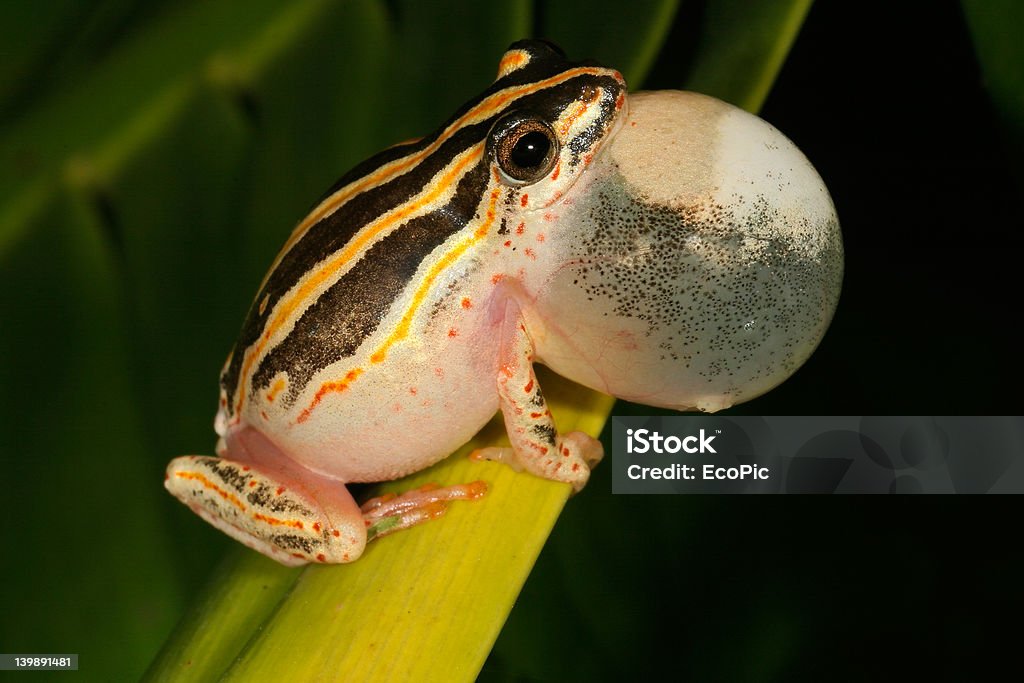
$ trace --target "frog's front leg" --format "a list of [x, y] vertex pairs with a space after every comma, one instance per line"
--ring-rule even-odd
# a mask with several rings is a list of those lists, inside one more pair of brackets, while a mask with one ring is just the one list
[[248, 546], [288, 566], [316, 563], [345, 563], [357, 560], [369, 540], [441, 516], [450, 500], [480, 498], [487, 488], [482, 482], [440, 488], [432, 484], [398, 495], [391, 494], [370, 500], [361, 507], [357, 505], [343, 483], [302, 468], [284, 456], [260, 434], [248, 433], [246, 439], [236, 439], [233, 448], [222, 449], [224, 457], [186, 456], [175, 459], [168, 465], [165, 486], [169, 491], [209, 523]]
[[512, 448], [486, 448], [477, 450], [471, 457], [505, 462], [517, 470], [522, 469], [540, 477], [572, 484], [575, 491], [581, 490], [587, 483], [591, 469], [603, 458], [603, 447], [599, 441], [582, 432], [559, 434], [533, 368], [534, 347], [518, 307], [509, 301], [504, 315], [497, 382], [501, 408]]

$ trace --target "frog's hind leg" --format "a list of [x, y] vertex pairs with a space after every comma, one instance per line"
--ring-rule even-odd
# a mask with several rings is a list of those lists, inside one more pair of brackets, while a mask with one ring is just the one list
[[369, 500], [360, 507], [367, 529], [367, 541], [383, 536], [441, 516], [446, 512], [448, 502], [454, 500], [473, 500], [481, 497], [486, 493], [487, 487], [483, 481], [476, 481], [468, 484], [451, 486], [440, 488], [437, 484], [429, 483], [419, 488], [399, 494], [387, 494]]
[[518, 308], [514, 303], [508, 302], [504, 319], [497, 382], [501, 407], [512, 448], [481, 448], [470, 455], [475, 459], [497, 460], [544, 478], [570, 483], [577, 492], [587, 484], [591, 468], [603, 458], [603, 448], [599, 441], [582, 432], [558, 433], [533, 369], [534, 347]]
[[343, 483], [304, 469], [300, 471], [285, 458], [268, 458], [268, 453], [273, 454], [273, 447], [257, 434], [248, 434], [244, 440], [235, 440], [234, 447], [220, 449], [225, 457], [188, 456], [176, 458], [168, 467], [164, 487], [206, 521], [240, 542], [288, 566], [316, 563], [345, 563], [353, 561], [361, 555], [368, 541], [443, 515], [450, 500], [475, 500], [486, 493], [486, 485], [480, 481], [442, 488], [433, 483], [399, 495], [391, 494], [369, 500], [362, 507], [358, 507]]
[[361, 512], [343, 483], [303, 473], [301, 481], [279, 468], [253, 462], [206, 456], [184, 456], [172, 460], [167, 469], [165, 487], [207, 522], [244, 544], [287, 566], [295, 566], [307, 563], [340, 563], [354, 561], [362, 552], [367, 541]]

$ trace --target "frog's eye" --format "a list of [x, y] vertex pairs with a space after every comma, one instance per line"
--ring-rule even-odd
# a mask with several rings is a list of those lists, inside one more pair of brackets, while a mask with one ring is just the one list
[[514, 186], [520, 186], [535, 182], [546, 175], [553, 168], [559, 152], [559, 144], [553, 129], [542, 119], [521, 114], [510, 114], [498, 120], [491, 131], [491, 150], [505, 183]]

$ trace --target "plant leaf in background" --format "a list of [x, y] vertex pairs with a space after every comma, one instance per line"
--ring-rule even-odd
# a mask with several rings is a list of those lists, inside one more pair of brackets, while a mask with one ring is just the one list
[[[986, 88], [1003, 125], [1003, 132], [1013, 146], [1012, 160], [1020, 159], [1024, 151], [1024, 67], [1024, 45], [1020, 39], [1019, 30], [1024, 24], [1024, 4], [1010, 0], [962, 0], [962, 5], [980, 66]], [[1011, 162], [1010, 166], [1015, 169], [1019, 186], [1024, 187], [1024, 171], [1019, 164]]]
[[[161, 488], [163, 464], [175, 455], [210, 451], [217, 372], [264, 269], [297, 217], [347, 167], [384, 146], [430, 130], [491, 80], [504, 46], [533, 31], [562, 44], [573, 58], [593, 57], [622, 68], [634, 86], [653, 63], [692, 76], [706, 90], [756, 109], [792, 40], [808, 2], [780, 2], [761, 15], [743, 15], [734, 1], [704, 2], [697, 51], [664, 42], [676, 13], [676, 2], [636, 1], [624, 15], [621, 3], [457, 3], [216, 0], [149, 4], [144, 11], [124, 2], [60, 3], [45, 13], [7, 5], [0, 19], [12, 51], [0, 69], [0, 264], [0, 437], [10, 510], [2, 568], [5, 612], [0, 643], [5, 652], [79, 652], [84, 680], [122, 680], [140, 675], [188, 601], [194, 607], [148, 672], [152, 679], [257, 679], [382, 672], [397, 677], [439, 670], [469, 681], [479, 669], [568, 494], [568, 488], [458, 456], [385, 490], [405, 489], [429, 478], [444, 484], [483, 477], [492, 492], [481, 502], [455, 505], [444, 520], [376, 543], [362, 560], [346, 567], [287, 570], [242, 549], [199, 522]], [[598, 430], [611, 405], [605, 398], [546, 379], [561, 429]], [[605, 514], [608, 536], [629, 527]], [[369, 652], [405, 652], [405, 660], [370, 656]], [[576, 674], [603, 664], [596, 656]], [[212, 575], [200, 599], [192, 594]], [[373, 622], [389, 634], [377, 640]]]

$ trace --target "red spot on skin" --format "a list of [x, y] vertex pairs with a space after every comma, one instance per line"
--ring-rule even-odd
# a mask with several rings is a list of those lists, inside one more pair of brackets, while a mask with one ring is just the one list
[[342, 558], [344, 562], [348, 562], [349, 560], [349, 554], [347, 553], [345, 553]]
[[536, 260], [536, 253], [530, 248], [525, 248], [524, 252], [526, 256], [533, 260]]
[[544, 242], [546, 238], [544, 234], [543, 233], [539, 233], [535, 239], [539, 242]]
[[543, 416], [543, 415], [544, 414], [535, 412], [530, 414], [530, 418], [536, 419]]
[[255, 487], [258, 485], [257, 481], [253, 480], [249, 482], [249, 487]]
[[417, 395], [418, 391], [417, 388], [414, 387], [410, 387], [409, 391], [411, 395]]
[[556, 472], [559, 470], [562, 465], [562, 463], [560, 462], [555, 465], [554, 470]]
[[516, 229], [516, 233], [517, 235], [521, 235], [524, 233], [525, 229], [525, 222], [521, 222], [517, 227]]
[[506, 247], [510, 247], [512, 243], [510, 242], [512, 241], [508, 240], [504, 242], [504, 246]]
[[621, 109], [624, 103], [625, 99], [625, 95], [624, 93], [620, 93], [616, 101], [616, 110]]
[[527, 206], [528, 202], [528, 194], [524, 193], [521, 197], [521, 206], [525, 208]]
[[[495, 274], [491, 279], [492, 284], [497, 284], [504, 278], [503, 274], [499, 273], [500, 274]], [[509, 244], [511, 243], [506, 243], [506, 247]]]
[[336, 529], [335, 529], [333, 530], [332, 531], [332, 535], [335, 537], [340, 537], [340, 531]]
[[279, 486], [276, 490], [276, 495], [280, 496], [286, 489], [284, 486]]
[[[546, 447], [542, 447], [540, 450], [541, 454], [547, 454], [549, 449]], [[551, 461], [549, 459], [548, 463], [549, 465]]]
[[444, 372], [443, 368], [439, 367], [435, 367], [434, 372], [435, 375], [440, 378], [444, 376]]
[[548, 212], [544, 214], [543, 219], [544, 221], [548, 221], [548, 222], [552, 221], [554, 217], [553, 217], [552, 213]]
[[456, 337], [458, 334], [457, 330], [453, 328], [451, 328], [448, 333], [449, 338], [450, 337]]
[[576, 472], [579, 468], [579, 464], [578, 463], [574, 463], [572, 466], [572, 471]]
[[247, 472], [250, 471], [251, 468], [248, 466], [243, 466], [242, 469], [243, 472]]
[[635, 121], [633, 121], [632, 123], [631, 121], [631, 126], [634, 127], [637, 125]]
[[292, 553], [292, 556], [299, 559], [305, 559], [303, 555], [299, 553]]
[[321, 553], [317, 554], [316, 558], [319, 562], [323, 562], [322, 563], [326, 561], [325, 555]]
[[526, 393], [530, 393], [532, 390], [534, 386], [534, 380], [530, 378], [530, 381], [525, 385], [524, 390]]
[[468, 309], [472, 307], [472, 303], [469, 297], [463, 297], [461, 301], [461, 305], [463, 309]]
[[266, 412], [265, 411], [261, 411], [261, 417], [265, 420], [269, 420], [269, 418]]
[[562, 450], [563, 455], [567, 457], [568, 457], [570, 453], [568, 448], [567, 447], [563, 447]]
[[553, 172], [551, 176], [552, 181], [556, 180], [559, 176], [560, 172], [560, 162], [559, 162]]
[[314, 531], [318, 532], [321, 530], [321, 526], [319, 522], [315, 522], [312, 527]]

